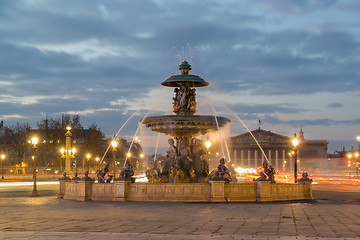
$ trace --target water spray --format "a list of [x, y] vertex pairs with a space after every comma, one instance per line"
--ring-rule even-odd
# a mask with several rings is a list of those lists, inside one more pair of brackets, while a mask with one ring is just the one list
[[229, 112], [233, 114], [235, 118], [239, 120], [246, 129], [250, 134], [258, 146], [262, 153], [265, 159], [269, 165], [271, 165], [270, 162], [267, 157], [261, 146], [255, 137], [245, 124], [231, 109], [226, 106], [223, 105], [224, 109], [225, 107]]
[[158, 146], [160, 137], [160, 133], [158, 133], [157, 138], [155, 149], [154, 160], [153, 159], [154, 163], [156, 161], [157, 153]]
[[128, 157], [128, 153], [132, 152], [131, 151], [132, 146], [134, 142], [135, 138], [136, 137], [139, 130], [144, 120], [150, 112], [149, 110], [144, 116], [141, 121], [138, 125], [137, 129], [132, 139], [128, 152], [126, 155], [126, 156], [124, 163], [123, 167], [124, 166], [125, 168], [126, 164]]
[[[137, 113], [139, 112], [137, 111], [133, 113], [125, 122], [120, 128], [116, 134], [115, 134], [113, 139], [115, 139], [121, 131], [123, 128], [132, 117]], [[102, 166], [101, 165], [107, 153], [111, 146], [111, 143], [110, 143], [107, 148], [98, 165], [98, 166]]]

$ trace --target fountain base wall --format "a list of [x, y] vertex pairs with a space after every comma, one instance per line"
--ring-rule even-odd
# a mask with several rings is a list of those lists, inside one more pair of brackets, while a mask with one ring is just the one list
[[133, 183], [126, 181], [116, 181], [113, 183], [94, 183], [94, 181], [79, 181], [77, 182], [60, 180], [59, 189], [59, 198], [81, 201], [157, 201], [180, 202], [260, 202], [283, 201], [306, 200], [312, 200], [312, 187], [311, 182], [289, 183], [271, 183], [268, 181], [259, 181], [251, 183], [227, 183], [220, 181], [215, 181], [207, 183]]

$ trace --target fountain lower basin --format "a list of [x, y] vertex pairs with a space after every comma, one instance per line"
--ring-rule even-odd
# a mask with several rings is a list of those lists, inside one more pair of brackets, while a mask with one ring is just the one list
[[81, 201], [133, 201], [188, 202], [261, 202], [284, 201], [312, 200], [312, 184], [308, 181], [296, 183], [271, 183], [268, 181], [256, 181], [249, 183], [226, 183], [222, 181], [216, 181], [205, 183], [133, 183], [125, 181], [116, 181], [113, 183], [94, 183], [94, 181], [74, 181], [60, 180], [59, 198]]

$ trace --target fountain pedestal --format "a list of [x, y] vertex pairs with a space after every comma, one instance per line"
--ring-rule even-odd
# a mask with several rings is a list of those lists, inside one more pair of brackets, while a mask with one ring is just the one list
[[129, 184], [132, 182], [130, 181], [114, 181], [113, 186], [114, 184], [114, 190], [113, 188], [114, 195], [112, 199], [112, 201], [125, 201], [127, 200]]
[[270, 201], [271, 201], [271, 182], [269, 181], [256, 181], [257, 186], [257, 190], [256, 195], [257, 201], [263, 202]]
[[225, 181], [212, 181], [208, 182], [211, 184], [211, 194], [210, 201], [213, 202], [226, 202], [225, 191], [225, 186], [224, 188]]

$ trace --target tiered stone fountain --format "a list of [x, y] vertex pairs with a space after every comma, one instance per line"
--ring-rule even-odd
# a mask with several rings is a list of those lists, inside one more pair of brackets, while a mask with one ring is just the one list
[[[174, 115], [157, 116], [147, 117], [140, 121], [154, 131], [170, 135], [169, 142], [170, 146], [166, 158], [163, 162], [163, 168], [161, 173], [154, 169], [147, 172], [149, 183], [134, 183], [125, 178], [109, 183], [94, 183], [93, 179], [86, 177], [80, 180], [71, 180], [65, 176], [60, 179], [59, 198], [83, 201], [91, 200], [112, 201], [176, 201], [199, 202], [225, 202], [230, 201], [234, 202], [247, 201], [274, 201], [307, 200], [312, 199], [311, 179], [304, 177], [296, 183], [275, 183], [265, 179], [248, 183], [229, 183], [221, 176], [214, 179], [214, 173], [209, 175], [208, 165], [204, 157], [204, 144], [197, 137], [219, 129], [231, 121], [225, 117], [196, 115], [196, 87], [202, 87], [210, 84], [197, 75], [189, 75], [191, 67], [187, 62], [183, 62], [180, 66], [181, 75], [174, 75], [164, 81], [162, 85], [174, 88], [175, 95], [173, 101]], [[223, 159], [218, 168], [217, 174], [226, 169]]]

